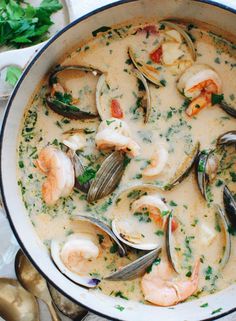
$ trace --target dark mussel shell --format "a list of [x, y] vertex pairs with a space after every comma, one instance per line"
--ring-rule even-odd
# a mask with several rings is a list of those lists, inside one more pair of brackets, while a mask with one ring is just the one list
[[[47, 105], [55, 112], [65, 117], [72, 119], [90, 119], [98, 117], [98, 114], [95, 114], [88, 111], [84, 111], [75, 105], [66, 103], [58, 99], [57, 97], [48, 95], [47, 94], [46, 99]], [[58, 82], [57, 81], [57, 74], [63, 71], [68, 70], [76, 70], [86, 72], [90, 72], [94, 74], [94, 76], [98, 75], [98, 76], [102, 74], [102, 72], [98, 70], [91, 67], [81, 66], [57, 66], [54, 70], [49, 77], [49, 86], [52, 87], [54, 83]]]
[[50, 96], [47, 96], [46, 99], [47, 105], [56, 113], [68, 118], [73, 119], [93, 119], [97, 117], [99, 115], [88, 112], [86, 112], [81, 110], [77, 107], [73, 105], [70, 105], [66, 104], [55, 98]]
[[227, 102], [223, 100], [219, 105], [226, 113], [235, 118], [236, 118], [236, 108], [235, 108], [231, 105], [227, 103]]
[[219, 136], [217, 140], [217, 145], [224, 146], [222, 145], [227, 145], [236, 144], [236, 131], [229, 131]]
[[223, 199], [225, 211], [229, 222], [233, 228], [236, 228], [236, 202], [231, 192], [225, 184], [223, 192]]

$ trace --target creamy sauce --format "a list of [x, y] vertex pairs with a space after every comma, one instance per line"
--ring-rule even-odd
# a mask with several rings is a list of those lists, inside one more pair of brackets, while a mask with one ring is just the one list
[[[150, 183], [160, 187], [167, 183], [193, 147], [196, 142], [200, 142], [201, 150], [215, 148], [216, 137], [225, 132], [235, 129], [235, 120], [220, 109], [218, 105], [204, 108], [194, 117], [190, 118], [185, 113], [185, 100], [176, 88], [176, 82], [181, 72], [192, 61], [187, 46], [183, 43], [182, 48], [186, 55], [187, 65], [159, 70], [164, 87], [158, 88], [150, 83], [152, 112], [149, 122], [144, 125], [143, 109], [139, 107], [142, 95], [139, 89], [137, 80], [131, 72], [132, 64], [126, 50], [130, 46], [145, 63], [151, 64], [148, 55], [157, 45], [155, 35], [132, 33], [138, 26], [126, 26], [116, 31], [111, 31], [95, 38], [82, 45], [63, 61], [62, 65], [90, 65], [106, 73], [106, 80], [110, 88], [104, 88], [101, 104], [107, 106], [106, 117], [110, 117], [109, 108], [111, 99], [118, 99], [124, 113], [124, 119], [130, 127], [132, 137], [141, 147], [141, 155], [130, 160], [118, 188], [110, 196], [91, 204], [87, 203], [85, 194], [74, 191], [68, 198], [59, 200], [55, 206], [49, 207], [42, 201], [41, 188], [44, 177], [39, 173], [34, 164], [41, 149], [48, 144], [53, 144], [59, 148], [63, 138], [62, 133], [73, 128], [83, 129], [87, 147], [79, 153], [84, 164], [95, 168], [104, 158], [104, 154], [96, 149], [94, 140], [99, 123], [99, 119], [86, 121], [71, 120], [56, 114], [46, 106], [44, 98], [48, 89], [46, 80], [39, 92], [37, 92], [30, 106], [26, 111], [18, 147], [19, 161], [19, 184], [24, 202], [36, 231], [44, 244], [49, 247], [51, 240], [85, 230], [96, 235], [104, 234], [87, 224], [79, 222], [74, 218], [77, 214], [92, 215], [109, 224], [113, 218], [122, 217], [133, 226], [137, 226], [151, 241], [156, 240], [163, 244], [163, 231], [152, 222], [147, 222], [138, 216], [131, 216], [129, 208], [132, 197], [125, 197], [116, 207], [114, 200], [120, 192], [131, 184]], [[180, 224], [175, 233], [175, 243], [176, 254], [181, 266], [182, 277], [186, 278], [191, 270], [196, 258], [201, 257], [201, 275], [196, 296], [216, 292], [235, 282], [236, 240], [232, 235], [232, 249], [229, 261], [223, 271], [219, 271], [219, 261], [222, 255], [224, 244], [224, 236], [218, 227], [213, 208], [204, 200], [199, 191], [193, 170], [186, 179], [170, 191], [159, 190], [159, 194], [164, 198]], [[216, 71], [222, 80], [225, 100], [234, 103], [236, 71], [236, 61], [226, 49], [230, 48], [230, 43], [224, 45], [224, 40], [206, 31], [194, 27], [190, 30], [197, 50], [197, 63], [209, 64]], [[136, 250], [130, 250], [127, 257], [120, 258], [111, 242], [107, 240], [97, 259], [88, 263], [87, 270], [90, 275], [103, 277], [137, 258]], [[236, 192], [235, 149], [230, 146], [224, 165], [234, 162], [228, 170], [219, 170], [218, 176], [211, 186], [211, 198], [222, 206], [222, 189], [224, 180], [233, 192]], [[140, 277], [135, 280], [119, 282], [102, 281], [97, 288], [108, 295], [119, 296], [140, 301], [144, 300], [140, 286]], [[163, 144], [168, 151], [168, 162], [161, 174], [154, 178], [144, 178], [141, 173], [150, 159], [154, 150], [159, 143]], [[79, 82], [80, 86], [79, 98], [86, 96], [85, 109], [92, 105], [91, 111], [95, 110], [95, 99], [91, 98], [95, 90], [94, 76]], [[203, 225], [209, 227], [214, 234], [214, 240], [208, 245], [204, 244]], [[72, 80], [66, 82], [69, 88], [73, 87], [73, 96], [77, 94], [77, 89], [73, 81], [74, 74], [70, 72], [67, 76]], [[161, 256], [165, 259], [164, 250]]]

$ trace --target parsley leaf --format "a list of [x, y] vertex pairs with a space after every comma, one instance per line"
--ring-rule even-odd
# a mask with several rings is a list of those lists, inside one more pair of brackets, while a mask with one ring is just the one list
[[11, 66], [7, 68], [7, 71], [5, 81], [9, 84], [13, 86], [15, 86], [15, 85], [17, 82], [22, 72], [20, 68], [15, 66]]
[[48, 38], [47, 34], [50, 27], [53, 23], [51, 20], [51, 15], [56, 12], [62, 8], [62, 6], [58, 0], [43, 0], [39, 6], [40, 7], [34, 7], [26, 2], [14, 0], [1, 0], [0, 3], [0, 46], [6, 45], [7, 46], [12, 46], [18, 48], [24, 47], [26, 45], [33, 45], [42, 42]]
[[221, 101], [224, 99], [224, 95], [222, 94], [218, 94], [220, 95], [212, 93], [211, 100], [212, 105], [218, 104], [222, 102]]
[[97, 171], [94, 169], [90, 167], [86, 167], [82, 175], [78, 176], [77, 179], [78, 180], [80, 184], [84, 184], [88, 182], [92, 179], [95, 178], [96, 174]]

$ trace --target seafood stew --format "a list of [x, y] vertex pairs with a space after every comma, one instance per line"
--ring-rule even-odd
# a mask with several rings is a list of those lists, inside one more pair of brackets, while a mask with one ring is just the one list
[[25, 206], [36, 231], [50, 253], [53, 261], [61, 272], [74, 282], [95, 291], [101, 291], [108, 295], [163, 306], [169, 306], [224, 289], [235, 281], [234, 268], [236, 254], [230, 249], [235, 247], [235, 221], [236, 209], [234, 196], [236, 179], [235, 164], [235, 112], [234, 81], [236, 74], [235, 48], [232, 43], [200, 26], [167, 21], [153, 22], [137, 22], [111, 28], [101, 28], [93, 38], [82, 44], [55, 67], [43, 81], [25, 114], [18, 146], [18, 182]]

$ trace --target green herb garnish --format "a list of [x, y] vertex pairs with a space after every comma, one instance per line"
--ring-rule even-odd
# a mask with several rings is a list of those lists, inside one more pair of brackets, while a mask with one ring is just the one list
[[56, 12], [62, 8], [62, 6], [58, 0], [43, 0], [39, 6], [40, 7], [34, 7], [27, 2], [12, 0], [1, 0], [0, 9], [0, 46], [6, 45], [7, 46], [12, 46], [18, 48], [22, 47], [26, 45], [33, 45], [42, 42], [48, 38], [47, 34], [50, 27], [53, 23], [50, 18], [52, 14]]

